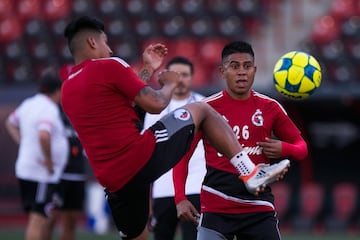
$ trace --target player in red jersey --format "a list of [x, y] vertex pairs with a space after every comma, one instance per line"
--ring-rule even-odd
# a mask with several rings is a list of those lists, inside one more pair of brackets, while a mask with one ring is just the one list
[[[85, 150], [90, 164], [98, 181], [105, 189], [106, 195], [113, 218], [122, 239], [147, 239], [146, 225], [149, 212], [149, 197], [150, 183], [174, 166], [189, 149], [195, 133], [200, 129], [205, 133], [207, 139], [236, 166], [242, 166], [240, 174], [251, 191], [255, 194], [262, 190], [266, 184], [279, 178], [287, 171], [288, 164], [278, 164], [271, 167], [256, 166], [243, 150], [229, 126], [220, 115], [207, 104], [199, 102], [190, 104], [175, 110], [162, 118], [148, 129], [142, 132], [141, 121], [135, 109], [135, 105], [150, 113], [160, 113], [168, 104], [179, 81], [179, 74], [172, 71], [163, 71], [158, 77], [161, 89], [153, 89], [145, 83], [160, 66], [168, 49], [162, 44], [151, 45], [144, 50], [143, 57], [144, 65], [138, 77], [127, 63], [119, 58], [111, 57], [112, 52], [108, 44], [103, 23], [96, 19], [87, 17], [81, 17], [68, 24], [65, 29], [65, 33], [75, 64], [68, 78], [64, 83], [62, 89], [62, 105], [65, 112], [74, 127]], [[258, 175], [265, 170], [266, 174]]]
[[[226, 89], [209, 97], [204, 100], [223, 116], [235, 133], [239, 142], [255, 164], [270, 164], [273, 159], [286, 158], [301, 160], [307, 156], [307, 146], [298, 129], [278, 102], [271, 98], [252, 90], [256, 69], [254, 58], [254, 53], [250, 44], [236, 41], [228, 44], [222, 50], [222, 65], [219, 70], [226, 83]], [[198, 223], [192, 216], [198, 214], [196, 210], [186, 198], [184, 192], [184, 185], [187, 172], [187, 161], [191, 154], [191, 150], [175, 168], [173, 175], [175, 188], [175, 200], [177, 204], [178, 214], [183, 219], [192, 221], [199, 224], [197, 240], [206, 240], [235, 239], [256, 239], [279, 240], [280, 236], [274, 205], [274, 200], [270, 186], [256, 196], [248, 192], [243, 182], [238, 181], [238, 172], [225, 156], [212, 147], [207, 140], [203, 138], [206, 159], [207, 173], [204, 179], [201, 194], [201, 215]], [[193, 146], [197, 143], [196, 139], [200, 139], [204, 136], [199, 132], [194, 141]]]

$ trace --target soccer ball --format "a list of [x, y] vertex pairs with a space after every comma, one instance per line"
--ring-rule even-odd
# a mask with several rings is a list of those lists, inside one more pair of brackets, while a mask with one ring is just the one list
[[284, 96], [288, 98], [295, 99], [304, 99], [308, 97], [314, 93], [319, 87], [321, 83], [322, 75], [320, 65], [318, 62], [313, 56], [301, 51], [292, 51], [283, 55], [276, 63], [274, 67], [273, 74], [274, 85], [276, 90]]

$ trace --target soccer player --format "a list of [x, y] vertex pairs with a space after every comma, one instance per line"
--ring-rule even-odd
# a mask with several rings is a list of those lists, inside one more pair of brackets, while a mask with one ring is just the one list
[[[179, 82], [179, 74], [168, 70], [159, 74], [158, 80], [162, 88], [154, 89], [146, 83], [155, 71], [160, 67], [167, 52], [167, 48], [161, 44], [148, 45], [143, 54], [143, 66], [138, 77], [127, 63], [119, 58], [111, 57], [112, 52], [109, 46], [103, 23], [96, 19], [87, 17], [81, 17], [67, 24], [65, 31], [65, 35], [75, 63], [68, 78], [64, 83], [62, 89], [62, 105], [65, 112], [79, 136], [97, 180], [105, 189], [106, 195], [113, 218], [120, 235], [124, 239], [147, 239], [148, 233], [146, 227], [149, 211], [150, 183], [174, 166], [189, 149], [195, 133], [200, 129], [204, 132], [207, 140], [236, 166], [248, 189], [255, 194], [263, 190], [264, 185], [281, 178], [289, 166], [289, 162], [285, 161], [272, 166], [255, 166], [241, 146], [226, 121], [206, 103], [192, 103], [177, 109], [165, 116], [149, 128], [142, 132], [142, 124], [135, 110], [135, 106], [142, 108], [145, 112], [154, 113], [159, 113], [168, 105], [173, 93]], [[260, 170], [266, 174], [260, 174]]]
[[[278, 102], [271, 98], [251, 89], [255, 78], [256, 68], [252, 46], [246, 42], [237, 41], [227, 44], [222, 51], [222, 64], [219, 71], [226, 83], [226, 89], [203, 100], [220, 113], [232, 128], [244, 150], [258, 167], [262, 164], [270, 164], [273, 159], [286, 158], [301, 160], [307, 156], [307, 145], [298, 129]], [[274, 204], [274, 198], [269, 187], [257, 195], [251, 194], [242, 181], [238, 181], [238, 172], [222, 153], [213, 148], [205, 137], [203, 132], [199, 131], [193, 143], [194, 146], [198, 139], [203, 138], [206, 159], [207, 173], [204, 179], [201, 194], [201, 214], [198, 229], [198, 240], [206, 240], [235, 239], [254, 239], [279, 240], [280, 236]], [[176, 193], [183, 193], [185, 180], [187, 172], [187, 160], [191, 154], [191, 150], [175, 168], [173, 173]], [[183, 194], [177, 194], [175, 198], [177, 204], [182, 206], [181, 211], [177, 214], [183, 219], [196, 222], [192, 216], [197, 213], [195, 209]]]
[[[195, 240], [197, 235], [196, 225], [187, 221], [179, 221], [174, 200], [174, 189], [172, 177], [172, 170], [169, 170], [155, 181], [152, 185], [152, 216], [150, 220], [150, 224], [153, 229], [155, 240], [169, 240], [174, 239], [175, 233], [179, 224], [183, 240]], [[174, 92], [170, 102], [166, 108], [159, 114], [154, 114], [146, 113], [144, 123], [144, 128], [148, 128], [163, 116], [184, 105], [193, 102], [199, 101], [205, 97], [197, 92], [192, 91], [192, 84], [194, 73], [194, 67], [192, 62], [186, 58], [179, 56], [171, 59], [166, 65], [166, 69], [178, 72], [180, 75], [180, 82]], [[190, 170], [186, 182], [186, 196], [196, 208], [200, 212], [200, 193], [201, 185], [205, 172], [205, 162], [203, 146], [200, 142], [190, 161]]]
[[16, 176], [19, 182], [23, 209], [29, 213], [29, 217], [25, 234], [25, 240], [35, 240], [42, 239], [45, 229], [45, 224], [52, 211], [56, 207], [52, 197], [55, 186], [59, 181], [67, 160], [67, 156], [69, 148], [67, 139], [65, 135], [65, 129], [61, 118], [59, 109], [61, 82], [55, 74], [47, 73], [41, 78], [38, 93], [35, 95], [24, 100], [9, 116], [6, 123], [7, 130], [15, 142], [19, 144], [19, 150], [15, 168]]

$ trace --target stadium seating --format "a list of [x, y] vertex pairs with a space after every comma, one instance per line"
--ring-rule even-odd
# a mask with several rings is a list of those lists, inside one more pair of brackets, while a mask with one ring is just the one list
[[[312, 29], [309, 40], [309, 44], [317, 45], [318, 51], [311, 52], [320, 62], [324, 75], [324, 79], [330, 80], [323, 84], [352, 84], [355, 82], [359, 82], [359, 60], [360, 52], [359, 48], [360, 36], [360, 2], [356, 0], [336, 0], [331, 1], [330, 8], [327, 15], [318, 18], [315, 22]], [[304, 46], [304, 50], [310, 50]]]
[[353, 217], [355, 217], [357, 213], [358, 188], [354, 183], [348, 182], [342, 182], [334, 185], [331, 193], [332, 201], [331, 212], [327, 219], [326, 218], [325, 224], [327, 231], [332, 232], [342, 232], [351, 231], [356, 227], [354, 224], [357, 219]]
[[[0, 2], [0, 43], [7, 48], [14, 49], [14, 43], [20, 46], [21, 39], [25, 39], [21, 45], [22, 49], [21, 54], [22, 61], [14, 61], [13, 57], [5, 54], [0, 57], [0, 61], [7, 66], [0, 83], [31, 83], [35, 82], [42, 70], [50, 65], [57, 67], [72, 61], [63, 38], [63, 29], [70, 18], [82, 15], [90, 15], [98, 17], [104, 21], [109, 37], [109, 44], [113, 48], [114, 54], [123, 58], [132, 64], [137, 62], [145, 43], [150, 40], [163, 39], [171, 40], [171, 49], [170, 56], [184, 54], [192, 59], [200, 62], [197, 73], [198, 78], [205, 78], [196, 81], [198, 87], [211, 84], [213, 75], [212, 70], [217, 67], [220, 59], [219, 50], [219, 44], [239, 37], [244, 38], [253, 30], [254, 22], [263, 20], [259, 13], [264, 12], [261, 0], [254, 1], [244, 0], [151, 0], [147, 1], [135, 0], [126, 0], [122, 1], [112, 0], [64, 0], [60, 1], [46, 0], [5, 0]], [[198, 40], [206, 40], [202, 46], [198, 45]], [[198, 47], [205, 50], [198, 54]], [[18, 55], [16, 51], [10, 55]], [[212, 45], [216, 48], [211, 50]], [[211, 74], [200, 74], [206, 72]], [[214, 39], [214, 43], [210, 42]]]
[[282, 181], [275, 183], [271, 185], [272, 192], [274, 196], [275, 200], [275, 202], [274, 202], [277, 214], [277, 216], [279, 219], [281, 228], [283, 228], [290, 206], [291, 202], [291, 198], [292, 192], [290, 184]]
[[291, 224], [294, 231], [303, 232], [312, 232], [317, 231], [321, 228], [320, 215], [322, 211], [324, 206], [325, 190], [322, 184], [316, 183], [307, 183], [302, 185], [299, 192], [299, 196], [298, 213], [293, 216], [293, 219]]

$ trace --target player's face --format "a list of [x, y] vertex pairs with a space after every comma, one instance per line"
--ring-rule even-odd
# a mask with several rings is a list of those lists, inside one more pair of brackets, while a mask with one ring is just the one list
[[174, 91], [174, 97], [180, 99], [182, 99], [188, 97], [190, 93], [191, 89], [192, 81], [193, 77], [190, 66], [185, 64], [180, 63], [176, 63], [171, 65], [170, 65], [168, 69], [179, 73], [180, 77], [180, 80], [178, 86]]
[[99, 47], [99, 52], [100, 58], [104, 58], [111, 57], [113, 53], [111, 49], [108, 44], [108, 40], [106, 34], [102, 32], [99, 37], [98, 45]]
[[220, 72], [226, 82], [228, 92], [231, 97], [238, 99], [247, 99], [250, 95], [250, 90], [253, 84], [256, 71], [256, 67], [254, 64], [254, 58], [250, 54], [246, 53], [235, 53], [228, 56], [225, 60], [220, 68]]

